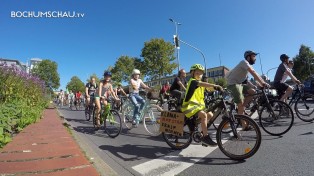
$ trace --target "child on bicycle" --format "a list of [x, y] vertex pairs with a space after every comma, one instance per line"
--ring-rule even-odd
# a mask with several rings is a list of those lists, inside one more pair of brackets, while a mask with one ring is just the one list
[[140, 76], [140, 72], [138, 69], [134, 69], [132, 72], [132, 76], [131, 76], [129, 89], [131, 101], [134, 106], [134, 111], [132, 125], [136, 125], [138, 121], [140, 114], [139, 114], [142, 109], [144, 108], [145, 100], [139, 95], [139, 91], [140, 87], [142, 87], [146, 89], [151, 89], [138, 77]]
[[224, 91], [222, 87], [218, 85], [212, 84], [206, 82], [202, 82], [202, 77], [205, 72], [205, 70], [203, 66], [199, 64], [193, 64], [190, 70], [191, 77], [187, 84], [187, 87], [185, 95], [182, 106], [181, 111], [185, 114], [186, 118], [190, 118], [196, 115], [201, 119], [201, 124], [203, 136], [201, 140], [202, 140], [202, 144], [206, 146], [215, 146], [218, 144], [212, 140], [208, 134], [207, 129], [207, 122], [212, 118], [213, 114], [209, 112], [204, 111], [205, 107], [204, 96], [205, 89], [213, 87], [220, 90], [220, 91]]
[[108, 71], [105, 71], [104, 74], [104, 78], [105, 79], [101, 80], [99, 87], [97, 92], [96, 90], [95, 100], [96, 108], [97, 109], [96, 114], [96, 118], [97, 118], [96, 122], [96, 126], [97, 126], [96, 130], [98, 130], [100, 126], [100, 116], [101, 106], [100, 101], [101, 103], [101, 100], [105, 107], [108, 105], [109, 96], [112, 95], [112, 96], [116, 101], [120, 100], [115, 96], [115, 94], [112, 87], [111, 81], [112, 73]]

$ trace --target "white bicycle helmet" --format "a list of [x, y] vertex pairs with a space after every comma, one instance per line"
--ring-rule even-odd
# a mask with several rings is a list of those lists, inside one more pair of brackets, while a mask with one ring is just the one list
[[140, 74], [140, 70], [136, 69], [135, 68], [132, 72], [132, 75]]

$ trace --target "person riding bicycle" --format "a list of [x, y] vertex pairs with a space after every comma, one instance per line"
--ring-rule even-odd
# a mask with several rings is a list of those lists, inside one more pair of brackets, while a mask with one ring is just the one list
[[105, 71], [103, 77], [104, 75], [104, 79], [102, 80], [101, 81], [99, 86], [95, 94], [95, 102], [97, 111], [96, 112], [96, 126], [97, 126], [96, 130], [98, 130], [100, 126], [100, 120], [101, 102], [102, 100], [103, 105], [106, 107], [108, 104], [109, 97], [112, 96], [116, 101], [120, 100], [115, 96], [115, 94], [112, 87], [111, 81], [112, 73], [108, 71]]
[[[255, 89], [251, 86], [249, 85], [250, 83], [248, 80], [248, 73], [249, 73], [257, 80], [257, 84], [262, 87], [267, 86], [265, 87], [269, 87], [269, 86], [259, 75], [253, 68], [252, 65], [254, 65], [256, 60], [256, 55], [258, 55], [259, 54], [253, 51], [249, 50], [244, 52], [244, 60], [240, 61], [240, 63], [226, 75], [227, 81], [227, 89], [229, 89], [230, 90], [236, 104], [237, 104], [238, 108], [238, 114], [243, 115], [244, 113], [244, 107], [252, 100], [253, 96], [247, 96], [244, 98], [243, 94], [247, 94], [252, 95], [256, 93]], [[246, 128], [245, 124], [242, 124], [242, 128]]]
[[[286, 83], [285, 82], [285, 81], [288, 75], [296, 84], [300, 84], [301, 83], [293, 74], [288, 66], [289, 60], [289, 56], [285, 54], [282, 54], [280, 57], [281, 62], [282, 62], [279, 66], [276, 72], [274, 79], [274, 86], [276, 89], [279, 95], [282, 95], [280, 99], [282, 101], [286, 101], [287, 97], [292, 93], [293, 89], [293, 88]], [[287, 76], [284, 75], [286, 74]]]
[[127, 96], [127, 95], [123, 89], [121, 83], [118, 83], [118, 86], [115, 90], [116, 94], [118, 97], [123, 96]]
[[161, 105], [163, 104], [165, 99], [169, 99], [169, 97], [170, 85], [168, 81], [162, 86], [162, 87], [159, 93], [160, 101], [161, 101]]
[[98, 85], [96, 83], [96, 79], [95, 77], [91, 77], [90, 80], [91, 81], [87, 83], [85, 87], [86, 103], [85, 105], [87, 106], [85, 108], [87, 109], [89, 105], [91, 100], [93, 101], [93, 100], [95, 96], [96, 91], [98, 87]]
[[202, 140], [202, 144], [206, 146], [215, 146], [218, 144], [212, 140], [208, 134], [207, 129], [207, 124], [208, 122], [213, 116], [212, 112], [206, 112], [205, 109], [204, 95], [205, 89], [214, 87], [215, 88], [221, 90], [219, 91], [223, 91], [223, 88], [221, 86], [201, 81], [202, 77], [205, 72], [205, 71], [204, 67], [200, 64], [195, 64], [191, 66], [190, 71], [191, 77], [187, 85], [187, 91], [186, 91], [182, 106], [181, 111], [185, 114], [186, 118], [190, 118], [197, 114], [197, 115], [201, 120], [201, 125], [203, 136], [201, 140]]
[[71, 107], [71, 104], [73, 107], [74, 99], [74, 92], [73, 94], [72, 90], [69, 91], [68, 99], [69, 103], [69, 107]]
[[179, 110], [182, 102], [182, 99], [184, 95], [184, 91], [186, 91], [186, 83], [187, 85], [186, 78], [186, 73], [184, 69], [180, 69], [177, 76], [172, 84], [170, 88], [170, 92], [173, 97], [177, 98], [178, 104], [178, 108]]
[[136, 125], [138, 123], [140, 115], [140, 111], [144, 108], [145, 101], [139, 94], [139, 89], [142, 87], [146, 89], [151, 89], [139, 78], [140, 74], [140, 70], [136, 69], [134, 69], [131, 76], [129, 89], [131, 101], [134, 106], [134, 111], [132, 125]]
[[80, 101], [81, 97], [81, 92], [79, 91], [78, 90], [75, 94], [75, 98], [76, 104], [77, 106]]

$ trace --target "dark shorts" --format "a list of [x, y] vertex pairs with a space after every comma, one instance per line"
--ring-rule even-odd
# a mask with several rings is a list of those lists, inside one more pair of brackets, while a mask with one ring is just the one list
[[288, 89], [289, 85], [286, 83], [275, 82], [274, 85], [274, 86], [276, 89], [279, 95], [284, 94], [287, 89]]

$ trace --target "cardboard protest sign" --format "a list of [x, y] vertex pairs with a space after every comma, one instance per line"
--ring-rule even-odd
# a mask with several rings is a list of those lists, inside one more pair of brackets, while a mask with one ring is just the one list
[[185, 117], [183, 113], [174, 112], [168, 111], [163, 111], [161, 112], [160, 125], [160, 132], [164, 132], [173, 134], [177, 136], [183, 136], [183, 131], [184, 119]]

